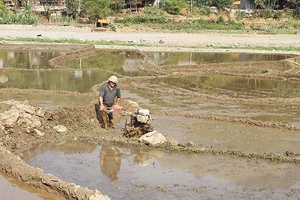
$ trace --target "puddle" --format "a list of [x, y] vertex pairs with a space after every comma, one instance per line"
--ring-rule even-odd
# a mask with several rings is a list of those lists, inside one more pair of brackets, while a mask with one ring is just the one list
[[112, 199], [210, 199], [251, 199], [259, 197], [261, 199], [296, 199], [299, 197], [300, 181], [300, 173], [299, 166], [291, 164], [276, 164], [258, 160], [236, 159], [229, 157], [225, 157], [180, 153], [170, 153], [157, 150], [126, 148], [111, 146], [98, 146], [69, 143], [61, 146], [51, 147], [51, 151], [46, 147], [40, 150], [34, 152], [30, 152], [30, 158], [27, 160], [29, 164], [42, 168], [46, 173], [50, 173], [70, 182], [74, 182], [84, 187], [100, 190], [104, 194], [108, 195]]
[[[292, 57], [292, 55], [268, 54], [235, 53], [215, 53], [201, 52], [197, 53], [183, 52], [145, 52], [141, 53], [138, 51], [97, 50], [94, 54], [88, 57], [74, 59], [67, 63], [65, 67], [73, 69], [102, 69], [120, 73], [121, 74], [133, 72], [137, 72], [138, 67], [144, 59], [144, 55], [147, 55], [152, 62], [159, 65], [189, 65], [207, 63], [241, 62], [250, 61], [273, 61], [286, 59]], [[50, 67], [48, 61], [51, 59], [63, 54], [65, 52], [59, 52], [55, 51], [51, 52], [35, 51], [30, 51], [0, 51], [0, 68], [14, 68], [37, 69], [45, 69]]]
[[21, 189], [18, 187], [12, 184], [3, 177], [2, 177], [0, 173], [0, 186], [1, 190], [0, 191], [0, 195], [1, 199], [6, 200], [21, 200], [19, 199], [26, 200], [39, 200], [43, 198], [38, 197], [38, 196]]
[[97, 50], [95, 53], [88, 57], [75, 59], [67, 63], [66, 67], [73, 69], [97, 69], [106, 70], [117, 73], [130, 76], [143, 75], [144, 73], [139, 70], [139, 66], [143, 61], [144, 55], [137, 51], [124, 51], [102, 50]]
[[21, 71], [16, 70], [12, 71], [0, 71], [0, 79], [7, 81], [0, 81], [0, 88], [9, 88], [32, 89], [53, 90], [57, 90], [76, 91], [82, 93], [86, 93], [90, 92], [91, 87], [104, 81], [110, 76], [110, 73], [104, 72], [99, 72], [87, 70], [65, 71]]
[[152, 62], [158, 65], [175, 65], [179, 66], [186, 65], [194, 65], [208, 63], [218, 63], [235, 62], [258, 61], [270, 61], [281, 60], [293, 57], [289, 55], [264, 54], [260, 54], [238, 53], [215, 53], [203, 52], [199, 53], [191, 52], [144, 52], [144, 54], [148, 56]]
[[222, 122], [200, 119], [187, 118], [175, 116], [157, 116], [153, 115], [154, 120], [151, 123], [156, 130], [162, 133], [165, 137], [174, 139], [184, 144], [191, 141], [197, 145], [201, 145], [206, 148], [212, 148], [218, 150], [232, 150], [241, 151], [245, 153], [263, 154], [266, 153], [277, 152], [283, 154], [288, 150], [296, 153], [300, 153], [300, 137], [297, 131], [295, 131], [253, 126], [243, 124]]
[[[150, 87], [155, 87], [174, 88], [178, 87], [178, 90], [183, 89], [196, 92], [217, 96], [221, 95], [225, 97], [244, 98], [270, 98], [274, 97], [281, 98], [287, 98], [300, 97], [300, 83], [285, 81], [274, 80], [242, 77], [222, 75], [212, 75], [208, 76], [193, 76], [170, 78], [158, 78], [149, 80]], [[143, 80], [143, 83], [147, 83], [148, 81]]]
[[18, 181], [14, 180], [7, 176], [1, 176], [4, 174], [0, 173], [0, 199], [3, 200], [43, 200], [41, 199], [48, 200], [56, 200], [61, 199], [60, 197], [53, 195], [52, 196], [47, 193], [40, 190], [38, 190], [25, 184]]
[[34, 69], [45, 69], [50, 67], [50, 66], [48, 62], [49, 60], [58, 56], [62, 53], [58, 52], [50, 52], [30, 51], [0, 51], [0, 69], [3, 68], [13, 68]]
[[[132, 100], [137, 102], [141, 107], [149, 109], [153, 113], [161, 112], [173, 116], [193, 115], [198, 116], [208, 116], [212, 115], [226, 117], [237, 118], [248, 118], [254, 120], [258, 120], [272, 122], [279, 122], [295, 126], [299, 126], [300, 118], [300, 110], [298, 105], [296, 104], [263, 103], [245, 103], [230, 101], [222, 101], [222, 98], [216, 100], [198, 97], [182, 95], [164, 94], [163, 96], [160, 92], [152, 93], [148, 93], [148, 91], [142, 91], [132, 90], [124, 91], [123, 89], [123, 98]], [[167, 85], [162, 87], [156, 86], [155, 87], [161, 89], [158, 91], [169, 91], [171, 86]], [[144, 85], [141, 81], [138, 85]], [[178, 89], [173, 91], [179, 91], [180, 89]], [[148, 83], [147, 87], [149, 87]]]

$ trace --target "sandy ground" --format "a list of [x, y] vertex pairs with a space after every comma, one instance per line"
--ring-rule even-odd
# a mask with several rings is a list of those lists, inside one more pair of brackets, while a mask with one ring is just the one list
[[209, 47], [219, 46], [252, 47], [258, 46], [273, 47], [300, 47], [300, 35], [266, 35], [253, 33], [249, 34], [232, 34], [208, 32], [198, 33], [172, 33], [142, 32], [127, 32], [120, 30], [117, 32], [110, 32], [106, 31], [100, 32], [91, 32], [91, 28], [81, 27], [83, 28], [56, 26], [44, 26], [40, 25], [36, 26], [26, 25], [0, 25], [0, 38], [36, 38], [61, 39], [72, 39], [96, 41], [118, 41], [134, 45], [135, 44], [143, 44], [149, 47], [155, 46], [157, 48], [165, 47], [182, 48], [193, 48], [197, 50]]
[[[241, 51], [239, 50], [218, 50], [211, 48], [214, 46], [237, 46], [253, 47], [258, 46], [277, 47], [300, 46], [300, 39], [299, 35], [271, 35], [249, 34], [233, 34], [207, 33], [192, 34], [184, 33], [153, 33], [131, 32], [92, 32], [87, 28], [64, 27], [50, 26], [30, 26], [0, 25], [0, 38], [33, 38], [66, 39], [76, 39], [96, 41], [104, 40], [115, 41], [120, 41], [133, 45], [131, 46], [95, 46], [101, 48], [135, 48], [147, 50], [196, 51]], [[34, 136], [34, 130], [28, 130], [28, 128], [20, 126], [15, 129], [8, 129], [13, 137], [9, 140], [4, 140], [0, 141], [0, 154], [1, 162], [0, 169], [7, 174], [41, 189], [45, 190], [49, 190], [53, 194], [60, 195], [63, 193], [65, 198], [86, 199], [96, 192], [87, 189], [78, 187], [50, 175], [42, 173], [41, 171], [30, 166], [20, 159], [23, 151], [28, 149], [39, 143], [46, 142], [53, 143], [81, 137], [82, 132], [78, 129], [83, 121], [89, 125], [86, 131], [90, 133], [83, 140], [95, 143], [99, 143], [106, 139], [100, 139], [99, 134], [105, 136], [108, 132], [105, 130], [90, 131], [98, 125], [96, 121], [90, 121], [93, 116], [94, 107], [90, 106], [84, 110], [77, 110], [73, 109], [59, 110], [52, 113], [46, 112], [40, 123], [44, 124], [43, 129], [47, 136], [43, 138]], [[70, 125], [73, 129], [74, 134], [71, 136], [66, 135], [59, 138], [54, 137], [52, 130], [48, 129], [61, 121], [65, 121], [65, 125]], [[1, 109], [2, 112], [8, 110], [10, 106], [4, 105]], [[143, 44], [148, 47], [142, 47], [134, 46], [134, 44]], [[27, 130], [28, 135], [20, 134], [19, 133]], [[282, 53], [289, 53], [300, 54], [299, 52], [279, 52]], [[99, 194], [101, 198], [105, 199], [106, 197]], [[2, 41], [2, 45], [8, 42]], [[115, 136], [111, 133], [110, 137]], [[73, 119], [69, 121], [65, 119]], [[17, 92], [12, 90], [11, 92]]]

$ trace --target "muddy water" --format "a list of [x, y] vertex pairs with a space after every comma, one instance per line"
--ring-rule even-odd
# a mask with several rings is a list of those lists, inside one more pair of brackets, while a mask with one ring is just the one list
[[158, 86], [161, 87], [165, 84], [169, 86], [181, 88], [188, 90], [195, 91], [211, 95], [239, 98], [270, 98], [274, 97], [279, 98], [287, 98], [300, 97], [300, 83], [284, 81], [273, 80], [267, 79], [262, 79], [242, 77], [219, 75], [212, 75], [208, 76], [191, 76], [171, 78], [162, 78], [152, 79], [149, 84], [162, 84]]
[[4, 174], [0, 173], [0, 199], [3, 200], [42, 200], [40, 199], [49, 200], [55, 200], [62, 199], [58, 196], [52, 195], [51, 196], [47, 193], [37, 189], [33, 187], [31, 187], [26, 184], [20, 182], [7, 176]]
[[6, 200], [17, 200], [21, 199], [28, 200], [36, 200], [43, 199], [35, 195], [30, 193], [25, 190], [23, 190], [15, 185], [12, 184], [3, 177], [0, 174], [0, 186], [1, 190], [0, 191], [0, 195], [1, 199]]
[[279, 54], [275, 55], [259, 54], [237, 53], [207, 53], [175, 52], [144, 52], [150, 59], [153, 62], [157, 65], [193, 65], [207, 63], [218, 63], [235, 62], [258, 61], [268, 61], [281, 60], [286, 59], [291, 57], [291, 55], [281, 55]]
[[49, 60], [58, 56], [62, 53], [58, 52], [50, 52], [30, 51], [0, 51], [0, 69], [3, 68], [12, 68], [39, 69], [45, 69], [50, 67], [48, 60], [49, 62]]
[[[41, 167], [46, 173], [52, 173], [63, 179], [91, 189], [97, 189], [114, 199], [249, 199], [257, 198], [266, 199], [295, 199], [299, 197], [300, 181], [299, 166], [291, 164], [280, 164], [270, 163], [260, 160], [252, 160], [206, 155], [199, 155], [179, 153], [173, 154], [165, 152], [117, 147], [89, 146], [82, 144], [66, 144], [65, 146], [51, 147], [38, 150], [27, 155], [29, 164]], [[217, 98], [207, 98], [203, 96], [167, 94], [159, 92], [169, 90], [201, 94], [218, 97], [251, 99], [268, 97], [283, 98], [299, 97], [299, 83], [295, 82], [235, 77], [219, 75], [196, 77], [184, 77], [136, 80], [137, 85], [149, 88], [160, 88], [158, 92], [152, 93], [148, 91], [127, 88], [122, 90], [123, 98], [137, 102], [144, 108], [149, 108], [154, 119], [152, 123], [156, 130], [163, 133], [166, 137], [175, 139], [183, 143], [191, 141], [198, 145], [218, 150], [236, 150], [248, 153], [260, 153], [293, 151], [300, 154], [300, 140], [299, 131], [255, 126], [238, 123], [231, 123], [202, 118], [208, 115], [246, 119], [251, 119], [295, 125], [300, 125], [300, 112], [299, 105], [291, 103], [273, 104], [267, 102], [255, 103], [242, 103], [238, 101], [228, 101]], [[93, 56], [70, 61], [66, 70], [47, 70], [48, 66], [38, 66], [43, 70], [23, 70], [31, 68], [24, 64], [15, 66], [10, 62], [9, 67], [2, 61], [4, 70], [0, 71], [0, 88], [6, 88], [33, 89], [75, 91], [82, 93], [88, 93], [91, 87], [107, 79], [111, 72], [129, 76], [146, 75], [138, 70], [138, 66], [143, 60], [141, 54], [135, 51], [130, 52], [116, 51], [99, 51]], [[221, 54], [208, 54], [204, 56], [200, 54], [190, 54], [148, 53], [153, 63], [171, 65], [191, 65], [204, 62], [227, 62], [257, 60], [261, 59], [262, 55], [256, 56]], [[16, 93], [6, 93], [0, 95], [0, 99], [7, 99], [28, 100], [44, 107], [49, 108], [66, 105], [81, 106], [90, 102], [92, 97], [87, 95], [79, 95], [51, 93], [34, 94], [20, 91]], [[266, 56], [265, 60], [282, 59], [286, 56]], [[119, 129], [123, 127], [125, 118], [118, 123]]]
[[45, 147], [34, 152], [30, 152], [29, 164], [42, 168], [46, 173], [50, 173], [70, 182], [74, 182], [82, 186], [99, 190], [113, 199], [218, 199], [297, 199], [300, 195], [299, 191], [300, 187], [300, 173], [299, 166], [291, 164], [271, 164], [262, 160], [239, 159], [229, 157], [225, 157], [179, 153], [170, 153], [158, 150], [151, 150], [131, 148], [126, 148], [103, 145], [95, 146], [80, 144], [66, 144], [54, 147]]
[[[253, 153], [260, 154], [276, 152], [284, 154], [287, 150], [300, 153], [300, 139], [298, 131], [291, 131], [287, 130], [253, 126], [241, 124], [221, 122], [199, 119], [187, 119], [183, 117], [173, 116], [154, 116], [152, 123], [156, 130], [164, 134], [168, 138], [172, 138], [182, 143], [186, 143], [191, 141], [198, 145], [199, 144], [205, 147], [220, 150], [235, 150], [247, 153]], [[176, 124], [176, 126], [170, 126], [170, 124]]]

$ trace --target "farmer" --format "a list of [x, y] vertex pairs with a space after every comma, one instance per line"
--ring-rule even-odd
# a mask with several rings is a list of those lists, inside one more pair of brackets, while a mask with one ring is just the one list
[[113, 115], [114, 107], [119, 107], [118, 105], [120, 101], [121, 96], [121, 92], [119, 87], [117, 84], [119, 79], [115, 76], [111, 76], [106, 83], [103, 84], [100, 89], [99, 94], [99, 102], [100, 110], [102, 118], [102, 120], [105, 130], [107, 127], [107, 117], [108, 115], [109, 125], [112, 129], [114, 124], [113, 119]]

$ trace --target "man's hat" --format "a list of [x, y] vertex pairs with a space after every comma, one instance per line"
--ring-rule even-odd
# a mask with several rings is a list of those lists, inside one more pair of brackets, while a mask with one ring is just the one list
[[107, 80], [114, 83], [118, 83], [118, 78], [116, 76], [112, 76]]

